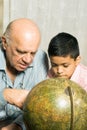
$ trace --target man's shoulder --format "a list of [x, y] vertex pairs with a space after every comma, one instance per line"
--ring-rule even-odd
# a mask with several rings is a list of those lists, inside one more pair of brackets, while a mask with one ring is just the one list
[[39, 59], [39, 60], [47, 57], [47, 53], [43, 50], [38, 50], [35, 56], [35, 59]]
[[36, 54], [37, 55], [41, 55], [48, 54], [43, 50], [39, 49]]
[[43, 69], [47, 69], [48, 71], [49, 66], [49, 62], [48, 57], [46, 52], [42, 50], [38, 50], [34, 58], [33, 62], [33, 66], [36, 66], [41, 67], [42, 65]]

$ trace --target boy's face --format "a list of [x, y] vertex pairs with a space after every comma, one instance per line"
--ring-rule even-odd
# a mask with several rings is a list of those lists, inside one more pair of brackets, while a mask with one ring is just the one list
[[80, 56], [77, 57], [76, 60], [75, 60], [68, 55], [67, 57], [53, 56], [50, 57], [51, 66], [52, 70], [52, 75], [53, 77], [66, 78], [70, 79], [75, 70], [77, 66], [80, 62]]

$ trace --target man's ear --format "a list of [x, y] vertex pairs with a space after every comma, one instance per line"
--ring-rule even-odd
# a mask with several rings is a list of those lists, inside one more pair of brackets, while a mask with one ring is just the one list
[[6, 39], [3, 35], [1, 38], [3, 49], [6, 50], [7, 44]]
[[76, 59], [76, 65], [78, 65], [79, 64], [81, 60], [81, 56], [79, 55]]

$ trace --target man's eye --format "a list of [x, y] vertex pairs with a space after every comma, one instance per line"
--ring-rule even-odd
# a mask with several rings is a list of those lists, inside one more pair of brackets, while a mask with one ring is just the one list
[[23, 52], [19, 51], [17, 52], [20, 54], [25, 54]]
[[19, 50], [15, 50], [18, 52], [16, 53], [22, 54], [26, 53], [24, 52]]
[[31, 54], [33, 57], [36, 53], [37, 52], [31, 52]]

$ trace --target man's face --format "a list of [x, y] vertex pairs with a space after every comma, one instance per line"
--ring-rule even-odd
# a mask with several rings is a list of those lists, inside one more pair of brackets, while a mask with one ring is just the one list
[[75, 69], [77, 68], [75, 67], [79, 64], [80, 60], [80, 57], [78, 56], [76, 60], [75, 60], [69, 56], [65, 57], [53, 56], [50, 57], [51, 66], [53, 77], [67, 78], [70, 79], [72, 75], [73, 74]]
[[10, 41], [11, 42], [7, 44], [6, 42], [5, 47], [6, 56], [7, 64], [9, 64], [11, 68], [12, 67], [14, 69], [16, 69], [18, 71], [23, 71], [31, 64], [36, 53], [38, 48], [38, 44], [37, 43], [35, 44], [34, 45], [33, 41], [30, 41], [27, 39], [24, 40], [26, 41], [18, 40], [19, 39], [15, 40], [17, 39]]

